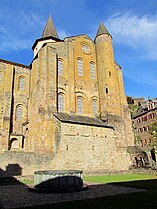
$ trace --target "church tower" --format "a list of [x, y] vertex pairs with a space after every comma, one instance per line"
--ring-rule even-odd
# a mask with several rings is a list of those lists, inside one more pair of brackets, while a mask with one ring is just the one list
[[96, 51], [96, 55], [98, 75], [99, 100], [100, 102], [100, 115], [101, 119], [109, 125], [112, 125], [115, 129], [116, 133], [115, 137], [117, 146], [121, 147], [131, 145], [133, 144], [133, 139], [131, 125], [131, 119], [126, 100], [123, 83], [122, 74], [120, 66], [115, 62], [114, 57], [112, 42], [112, 37], [102, 22], [101, 22], [97, 33], [95, 39]]
[[118, 76], [115, 63], [114, 61], [114, 57], [112, 43], [112, 37], [101, 21], [95, 40], [96, 50], [97, 67], [98, 71], [98, 79], [99, 91], [100, 105], [100, 109], [101, 119], [105, 121], [107, 120], [106, 118], [108, 114], [113, 114], [120, 115], [120, 107], [118, 81]]
[[54, 43], [60, 40], [55, 28], [53, 23], [51, 15], [50, 15], [48, 19], [42, 34], [41, 38], [36, 40], [32, 48], [34, 52], [34, 58], [38, 52], [42, 47], [45, 43]]
[[[36, 40], [33, 46], [34, 54], [34, 59], [32, 63], [31, 75], [30, 84], [30, 89], [29, 112], [29, 125], [30, 129], [29, 136], [29, 141], [28, 150], [42, 152], [48, 153], [53, 152], [54, 146], [53, 148], [53, 141], [55, 132], [54, 128], [55, 128], [53, 117], [53, 113], [57, 111], [57, 53], [53, 45], [49, 46], [50, 44], [54, 44], [62, 42], [59, 38], [54, 26], [51, 16], [48, 19], [41, 38]], [[49, 146], [50, 143], [52, 146]]]

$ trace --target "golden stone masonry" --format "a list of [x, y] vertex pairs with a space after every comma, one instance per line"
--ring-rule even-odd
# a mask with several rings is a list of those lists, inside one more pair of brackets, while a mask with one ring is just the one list
[[103, 24], [101, 23], [94, 41], [86, 35], [79, 35], [65, 38], [64, 40], [59, 39], [50, 15], [45, 27], [41, 38], [36, 40], [33, 46], [34, 56], [31, 66], [27, 66], [5, 60], [0, 60], [0, 162], [1, 160], [0, 168], [4, 170], [8, 164], [17, 164], [20, 166], [22, 175], [32, 174], [35, 170], [42, 169], [80, 169], [93, 172], [104, 170], [127, 170], [130, 165], [130, 158], [126, 147], [135, 145], [132, 132], [131, 119], [124, 91], [123, 81], [121, 67], [115, 62], [114, 57], [112, 43], [112, 37]]

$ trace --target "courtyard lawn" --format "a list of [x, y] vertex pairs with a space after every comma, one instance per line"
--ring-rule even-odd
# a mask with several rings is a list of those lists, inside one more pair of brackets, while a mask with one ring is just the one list
[[124, 182], [140, 180], [155, 179], [157, 178], [157, 175], [141, 174], [120, 174], [122, 175], [118, 174], [120, 175], [114, 175], [98, 176], [85, 176], [84, 179], [85, 182], [103, 183], [105, 184], [107, 183], [120, 182]]

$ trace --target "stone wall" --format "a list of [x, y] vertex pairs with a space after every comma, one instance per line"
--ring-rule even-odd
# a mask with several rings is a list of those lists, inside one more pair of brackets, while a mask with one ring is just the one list
[[64, 169], [62, 168], [71, 169], [96, 170], [96, 169], [119, 170], [127, 170], [130, 165], [129, 160], [130, 162], [130, 158], [127, 153], [125, 148], [117, 148], [116, 143], [114, 130], [112, 128], [102, 127], [98, 127], [83, 125], [75, 124], [61, 123], [61, 138], [59, 146], [57, 155], [55, 155], [54, 160], [57, 165], [58, 165], [58, 169]]
[[54, 169], [50, 167], [50, 163], [52, 160], [52, 156], [50, 155], [42, 155], [36, 154], [29, 152], [19, 152], [7, 151], [9, 152], [0, 153], [0, 176], [4, 176], [23, 175], [31, 175], [37, 170], [50, 169]]
[[[65, 123], [61, 123], [61, 128], [58, 134], [58, 140], [55, 141], [56, 151], [53, 155], [46, 155], [36, 154], [28, 152], [8, 152], [0, 153], [1, 168], [6, 174], [11, 174], [11, 171], [16, 174], [18, 169], [21, 175], [32, 175], [34, 171], [39, 170], [49, 169], [56, 170], [81, 169], [86, 173], [90, 173], [98, 171], [103, 172], [105, 171], [128, 170], [130, 165], [130, 158], [125, 148], [117, 148], [116, 143], [114, 136], [114, 131], [112, 128], [104, 127], [95, 127], [88, 125], [84, 125]], [[12, 168], [9, 173], [8, 170], [9, 167]]]

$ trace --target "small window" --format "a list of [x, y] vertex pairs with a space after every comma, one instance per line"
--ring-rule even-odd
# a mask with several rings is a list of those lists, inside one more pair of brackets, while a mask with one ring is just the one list
[[82, 97], [78, 97], [77, 101], [78, 107], [78, 113], [81, 114], [83, 113], [83, 101]]
[[20, 77], [19, 80], [19, 90], [23, 90], [25, 87], [25, 78], [24, 77]]
[[89, 51], [88, 47], [85, 45], [83, 45], [82, 48], [85, 53], [88, 53]]
[[83, 76], [83, 63], [82, 59], [78, 59], [77, 61], [78, 69], [78, 75]]
[[142, 148], [143, 146], [143, 141], [141, 140], [140, 140]]
[[95, 65], [95, 64], [91, 62], [90, 64], [90, 68], [91, 78], [94, 79], [96, 78]]
[[59, 75], [63, 75], [63, 62], [60, 60], [58, 60], [58, 73]]
[[58, 110], [59, 112], [63, 112], [64, 110], [64, 95], [60, 94], [58, 96]]
[[137, 123], [140, 123], [140, 117], [137, 121]]
[[92, 100], [92, 104], [93, 114], [95, 115], [98, 111], [98, 109], [97, 100]]
[[106, 94], [108, 94], [108, 88], [106, 88]]
[[0, 71], [0, 84], [1, 86], [2, 78], [2, 73]]
[[16, 108], [16, 120], [22, 120], [22, 115], [23, 109], [22, 105], [18, 105]]
[[111, 71], [109, 71], [109, 76], [111, 76]]

